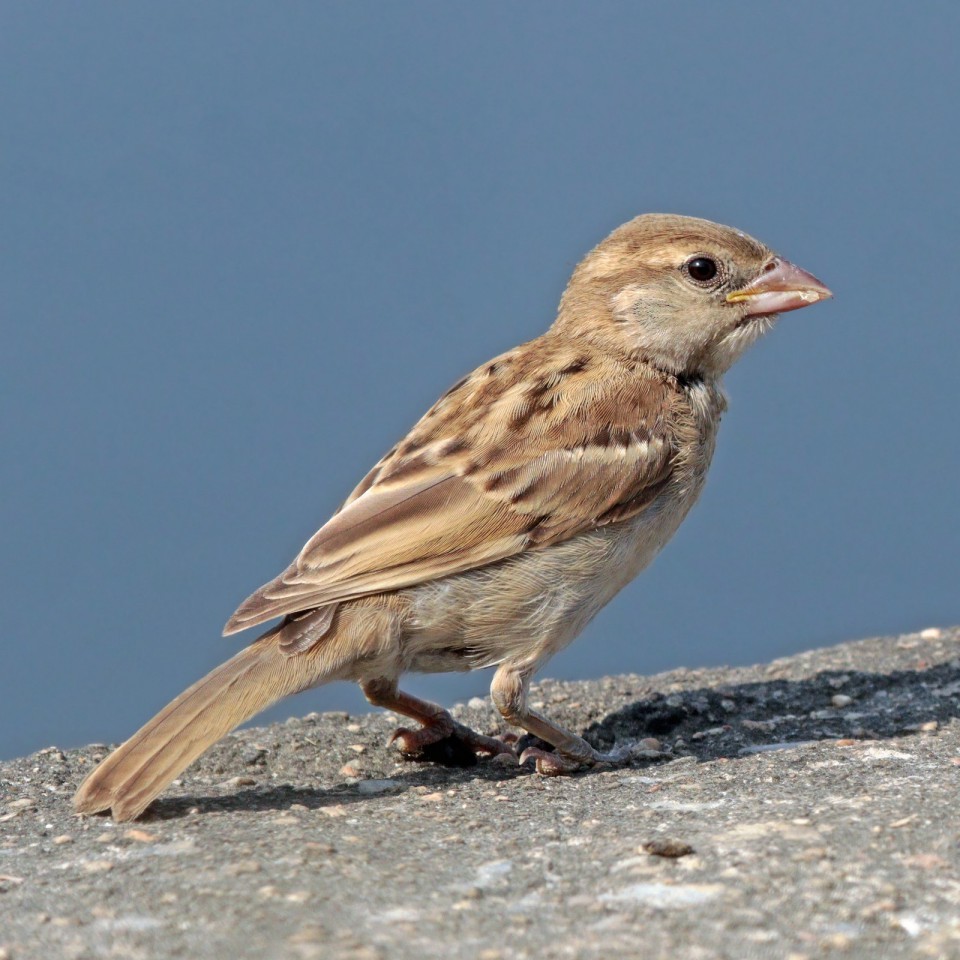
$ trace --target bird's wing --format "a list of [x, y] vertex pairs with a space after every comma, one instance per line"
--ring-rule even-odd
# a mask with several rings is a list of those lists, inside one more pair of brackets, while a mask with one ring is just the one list
[[228, 621], [224, 633], [232, 633], [277, 617], [364, 595], [390, 591], [481, 566], [567, 539], [586, 530], [635, 515], [647, 506], [669, 481], [676, 452], [668, 413], [678, 394], [666, 382], [587, 351], [540, 340], [501, 356], [449, 390], [396, 448], [367, 475], [340, 511], [309, 540], [292, 564], [281, 575], [251, 595]]

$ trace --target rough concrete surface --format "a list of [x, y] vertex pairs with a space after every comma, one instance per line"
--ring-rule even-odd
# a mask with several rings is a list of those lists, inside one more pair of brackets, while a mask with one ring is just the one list
[[[139, 823], [115, 825], [108, 817], [78, 818], [69, 806], [73, 788], [108, 748], [56, 749], [0, 764], [0, 958], [11, 958], [465, 958], [670, 957], [675, 958], [960, 957], [960, 630], [927, 629], [921, 633], [850, 643], [744, 669], [680, 670], [652, 677], [620, 676], [593, 682], [542, 682], [532, 700], [600, 745], [653, 736], [662, 745], [624, 765], [551, 780], [494, 760], [461, 770], [401, 761], [384, 745], [396, 717], [323, 714], [233, 734], [194, 765]], [[489, 703], [474, 700], [454, 712], [484, 731], [499, 728]]]

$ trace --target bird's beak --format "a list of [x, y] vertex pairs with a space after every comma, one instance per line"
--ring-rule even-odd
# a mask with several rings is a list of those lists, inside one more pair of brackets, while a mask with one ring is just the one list
[[726, 299], [730, 303], [746, 303], [748, 317], [761, 316], [794, 310], [831, 297], [833, 293], [815, 277], [786, 260], [776, 257], [765, 265], [758, 276], [744, 287], [729, 294]]

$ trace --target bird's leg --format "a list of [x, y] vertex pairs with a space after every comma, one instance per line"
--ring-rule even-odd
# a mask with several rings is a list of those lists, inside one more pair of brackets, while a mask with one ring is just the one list
[[526, 705], [530, 671], [504, 664], [495, 673], [491, 686], [491, 696], [494, 704], [508, 723], [522, 728], [554, 747], [554, 753], [531, 745], [524, 750], [519, 759], [521, 764], [534, 759], [537, 772], [543, 775], [560, 775], [601, 762], [622, 762], [629, 759], [629, 751], [601, 752], [592, 747], [586, 740], [552, 722]]
[[381, 678], [362, 682], [361, 689], [370, 703], [415, 719], [422, 725], [418, 731], [400, 727], [392, 734], [389, 743], [396, 742], [401, 753], [408, 758], [431, 760], [449, 766], [468, 766], [476, 764], [476, 753], [488, 754], [513, 753], [512, 747], [506, 742], [479, 734], [453, 719], [449, 712], [438, 705], [399, 691], [395, 679]]

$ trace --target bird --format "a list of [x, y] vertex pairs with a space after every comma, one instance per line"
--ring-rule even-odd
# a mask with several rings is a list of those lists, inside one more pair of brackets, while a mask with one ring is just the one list
[[[645, 213], [616, 228], [576, 265], [547, 332], [488, 361], [454, 384], [364, 477], [335, 514], [310, 538], [289, 566], [245, 600], [225, 624], [225, 636], [280, 620], [170, 703], [90, 772], [74, 796], [79, 813], [111, 812], [115, 821], [135, 820], [190, 763], [234, 728], [285, 696], [335, 680], [357, 681], [369, 702], [417, 722], [394, 732], [392, 740], [407, 757], [453, 756], [510, 753], [542, 775], [560, 775], [625, 757], [622, 750], [603, 753], [529, 706], [529, 681], [551, 656], [568, 645], [607, 602], [653, 560], [701, 495], [726, 403], [722, 375], [783, 314], [833, 296], [823, 283], [740, 230], [695, 217]], [[490, 697], [505, 723], [526, 733], [487, 737], [456, 721], [446, 709], [401, 691], [398, 679], [407, 672], [462, 671], [494, 667]]]

